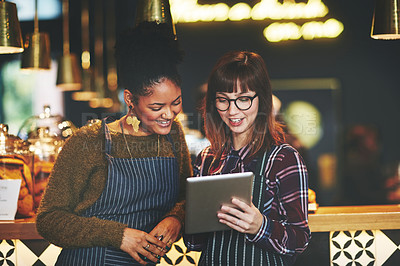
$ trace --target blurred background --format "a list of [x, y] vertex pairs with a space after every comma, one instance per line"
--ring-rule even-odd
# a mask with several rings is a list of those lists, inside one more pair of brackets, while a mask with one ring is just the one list
[[[399, 80], [400, 40], [375, 40], [370, 37], [374, 0], [240, 0], [171, 0], [170, 4], [178, 40], [185, 53], [184, 61], [179, 67], [182, 79], [184, 121], [190, 140], [189, 145], [194, 156], [207, 143], [202, 136], [202, 119], [197, 110], [211, 68], [221, 55], [230, 50], [247, 50], [257, 52], [264, 58], [272, 81], [277, 118], [287, 125], [288, 141], [301, 152], [308, 165], [310, 188], [316, 191], [318, 203], [323, 206], [332, 205], [355, 205], [400, 203], [400, 158], [398, 150], [400, 146], [399, 134], [400, 126], [400, 84]], [[9, 133], [16, 134], [25, 120], [42, 112], [44, 104], [51, 106], [52, 113], [63, 116], [77, 127], [83, 126], [91, 119], [99, 119], [109, 115], [119, 115], [126, 112], [116, 75], [114, 53], [115, 39], [121, 31], [134, 26], [138, 0], [91, 0], [69, 1], [68, 18], [68, 51], [77, 56], [82, 82], [80, 89], [67, 92], [56, 85], [58, 60], [66, 51], [65, 19], [62, 0], [38, 0], [35, 8], [35, 0], [12, 0], [17, 6], [23, 39], [35, 29], [35, 9], [39, 31], [48, 33], [50, 41], [51, 67], [47, 70], [25, 72], [20, 70], [22, 54], [0, 54], [0, 123], [9, 124]], [[255, 11], [262, 4], [276, 8], [273, 15]], [[308, 11], [299, 15], [294, 6]], [[230, 18], [223, 17], [224, 10], [229, 10]], [[247, 17], [250, 12], [257, 13], [258, 17]]]

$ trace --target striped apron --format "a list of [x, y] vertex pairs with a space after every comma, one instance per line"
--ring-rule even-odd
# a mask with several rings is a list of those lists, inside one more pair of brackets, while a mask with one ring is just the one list
[[[91, 217], [95, 216], [101, 219], [111, 220], [126, 224], [131, 228], [149, 232], [157, 225], [160, 220], [175, 204], [177, 200], [179, 187], [179, 174], [176, 152], [172, 144], [175, 157], [126, 158], [115, 158], [111, 156], [111, 150], [112, 142], [110, 133], [105, 118], [103, 121], [103, 129], [105, 133], [105, 155], [108, 161], [108, 176], [105, 188], [98, 200], [81, 215], [85, 217]], [[125, 265], [140, 265], [127, 253], [113, 247], [91, 247], [89, 248], [63, 249], [58, 258], [56, 265], [76, 266]], [[167, 139], [172, 143], [172, 139], [170, 135], [166, 135]]]
[[[198, 264], [207, 266], [218, 265], [228, 266], [226, 265], [241, 266], [286, 265], [282, 256], [274, 252], [265, 250], [257, 246], [253, 243], [246, 241], [245, 234], [239, 232], [235, 230], [212, 232], [203, 250]], [[263, 207], [263, 202], [266, 182], [264, 174], [265, 170], [265, 166], [269, 153], [265, 152], [263, 156], [257, 163], [253, 185], [253, 203], [262, 213]], [[231, 156], [233, 161], [227, 162], [227, 163], [221, 173], [229, 173], [232, 165], [236, 165], [239, 156]]]

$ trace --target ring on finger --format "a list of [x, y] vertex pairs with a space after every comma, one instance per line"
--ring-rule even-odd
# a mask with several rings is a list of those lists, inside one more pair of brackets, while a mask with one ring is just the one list
[[150, 246], [150, 244], [148, 244], [143, 248], [147, 250], [148, 250]]
[[240, 219], [239, 218], [236, 222], [236, 226], [239, 226]]

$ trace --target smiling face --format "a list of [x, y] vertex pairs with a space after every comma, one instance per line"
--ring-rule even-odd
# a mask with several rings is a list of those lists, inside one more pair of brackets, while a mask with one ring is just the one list
[[171, 129], [172, 123], [176, 116], [180, 113], [182, 109], [181, 88], [168, 79], [163, 79], [162, 81], [151, 88], [151, 94], [147, 96], [138, 96], [137, 102], [133, 104], [133, 110], [138, 119], [141, 121], [139, 131], [147, 135], [152, 134], [156, 134], [165, 135], [169, 133]]
[[[219, 115], [225, 124], [230, 128], [232, 135], [234, 148], [238, 149], [242, 147], [247, 144], [248, 138], [252, 132], [252, 127], [254, 123], [258, 113], [259, 101], [258, 97], [254, 97], [251, 107], [247, 110], [239, 110], [233, 101], [230, 102], [230, 106], [226, 111], [222, 111], [218, 110]], [[248, 96], [253, 97], [256, 93], [252, 91], [243, 92], [242, 90], [238, 88], [237, 92], [228, 93], [226, 92], [217, 92], [215, 97], [223, 97], [229, 99], [236, 99], [242, 96]]]

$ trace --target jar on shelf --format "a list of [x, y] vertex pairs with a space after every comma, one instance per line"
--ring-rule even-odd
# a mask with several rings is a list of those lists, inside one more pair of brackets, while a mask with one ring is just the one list
[[71, 121], [65, 120], [61, 115], [52, 115], [51, 112], [50, 106], [45, 105], [42, 113], [36, 116], [32, 116], [25, 121], [20, 128], [18, 134], [19, 137], [28, 141], [30, 145], [29, 149], [34, 155], [34, 162], [32, 170], [34, 184], [34, 198], [35, 208], [39, 207], [42, 196], [47, 185], [49, 177], [56, 159], [65, 141], [77, 129]]
[[31, 170], [33, 167], [34, 162], [33, 155], [29, 148], [30, 144], [18, 137], [8, 133], [8, 124], [0, 124], [0, 179], [8, 179], [21, 180], [20, 192], [19, 193], [16, 218], [20, 218], [29, 217], [34, 215], [34, 188]]

